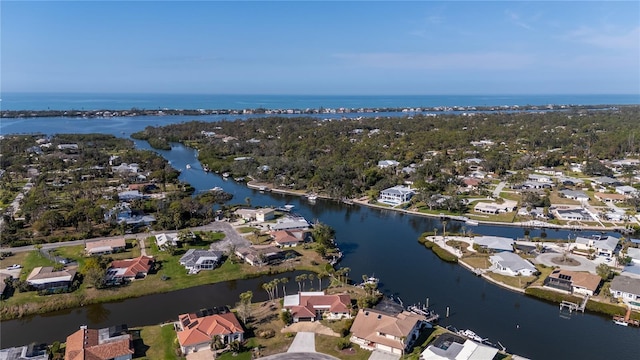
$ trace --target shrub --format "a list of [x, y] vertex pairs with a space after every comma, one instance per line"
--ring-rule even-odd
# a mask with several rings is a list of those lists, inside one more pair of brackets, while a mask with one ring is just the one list
[[351, 346], [351, 342], [346, 338], [340, 338], [338, 341], [337, 346], [339, 350], [343, 350], [348, 348]]

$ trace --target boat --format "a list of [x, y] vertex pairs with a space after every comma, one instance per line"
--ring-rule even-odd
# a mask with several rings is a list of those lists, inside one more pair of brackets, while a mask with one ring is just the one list
[[317, 199], [317, 195], [313, 194], [309, 194], [308, 196], [307, 194], [307, 199], [310, 201], [315, 201]]
[[288, 211], [292, 210], [295, 206], [290, 204], [286, 204], [285, 206], [284, 204], [284, 209], [286, 209]]
[[365, 279], [362, 279], [365, 281], [360, 285], [363, 287], [367, 284], [369, 284], [378, 285], [379, 281], [379, 279], [373, 276], [370, 276]]
[[219, 192], [223, 191], [223, 188], [221, 187], [215, 186], [217, 187], [213, 187], [210, 191], [215, 192]]
[[266, 186], [260, 186], [258, 187], [259, 191], [263, 192], [268, 191], [269, 191], [269, 188]]
[[186, 169], [191, 169], [191, 165], [189, 164], [187, 164], [186, 167]]
[[489, 339], [484, 339], [471, 330], [467, 329], [466, 330], [462, 330], [457, 332], [458, 335], [465, 337], [469, 339], [477, 342], [482, 343], [488, 340]]
[[479, 222], [474, 220], [468, 219], [465, 222], [465, 224], [473, 226], [478, 226], [479, 224]]
[[628, 326], [628, 323], [627, 322], [615, 319], [614, 318], [613, 322], [618, 325], [624, 326]]
[[222, 175], [222, 177], [226, 179], [227, 178], [231, 175], [227, 172], [224, 172]]
[[233, 179], [237, 182], [244, 182], [245, 180], [245, 178], [243, 177], [237, 177]]

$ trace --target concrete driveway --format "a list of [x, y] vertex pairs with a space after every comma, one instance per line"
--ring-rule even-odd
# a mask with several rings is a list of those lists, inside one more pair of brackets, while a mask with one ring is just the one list
[[562, 269], [576, 271], [587, 271], [591, 273], [596, 273], [596, 263], [587, 259], [583, 257], [571, 254], [567, 254], [567, 258], [568, 257], [580, 263], [580, 265], [574, 266], [559, 265], [554, 263], [552, 259], [556, 257], [562, 257], [562, 253], [544, 253], [539, 255], [535, 258], [535, 262], [549, 266], [557, 266]]
[[311, 353], [315, 352], [315, 334], [311, 332], [298, 332], [287, 352], [290, 353]]
[[378, 350], [374, 350], [369, 358], [369, 360], [396, 360], [400, 359], [400, 356], [398, 355], [393, 354], [385, 352]]

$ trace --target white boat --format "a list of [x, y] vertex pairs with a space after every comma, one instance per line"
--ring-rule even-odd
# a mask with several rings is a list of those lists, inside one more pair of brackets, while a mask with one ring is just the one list
[[227, 178], [231, 175], [227, 172], [225, 172], [222, 174], [223, 178]]
[[290, 204], [286, 204], [285, 206], [284, 204], [284, 208], [288, 211], [289, 211], [295, 207], [295, 206]]
[[474, 341], [481, 343], [487, 340], [482, 338], [474, 332], [472, 330], [466, 329], [467, 330], [458, 331], [458, 335], [460, 335]]
[[465, 222], [465, 224], [473, 226], [475, 226], [479, 225], [479, 222], [474, 220], [468, 219]]
[[221, 187], [215, 186], [217, 187], [213, 187], [210, 191], [214, 192], [218, 192], [223, 191], [223, 188]]
[[617, 320], [613, 320], [614, 323], [618, 325], [624, 326], [628, 326], [628, 323], [624, 321]]
[[191, 169], [191, 165], [189, 164], [187, 164], [186, 167], [186, 169]]
[[310, 201], [315, 201], [317, 199], [317, 195], [313, 194], [309, 194], [308, 196], [307, 194], [307, 199]]
[[360, 285], [363, 286], [367, 284], [371, 284], [376, 285], [379, 283], [379, 279], [373, 276], [370, 276]]

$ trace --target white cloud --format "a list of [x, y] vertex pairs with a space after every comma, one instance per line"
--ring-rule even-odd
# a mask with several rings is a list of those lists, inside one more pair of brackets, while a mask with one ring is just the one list
[[596, 29], [588, 27], [581, 27], [573, 30], [560, 37], [564, 39], [589, 44], [597, 47], [609, 49], [640, 49], [640, 26], [625, 32], [621, 32], [613, 33], [610, 29], [609, 31]]
[[[528, 30], [533, 30], [533, 27], [526, 22], [521, 19], [520, 15], [514, 12], [509, 10], [505, 10], [505, 14], [509, 20], [509, 21], [518, 26]], [[539, 15], [535, 16], [539, 18]]]
[[334, 57], [348, 62], [354, 65], [375, 68], [397, 69], [466, 70], [505, 70], [522, 69], [534, 63], [535, 59], [532, 55], [504, 52], [458, 53], [444, 53], [436, 54], [414, 53], [340, 53], [331, 55]]

